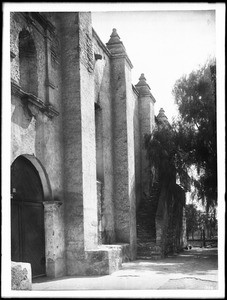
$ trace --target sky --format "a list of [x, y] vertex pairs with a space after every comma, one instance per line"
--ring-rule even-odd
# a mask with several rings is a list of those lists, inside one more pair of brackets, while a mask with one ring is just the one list
[[209, 58], [215, 57], [216, 53], [216, 41], [215, 10], [178, 10], [170, 11], [164, 10], [160, 11], [152, 10], [156, 7], [150, 4], [150, 10], [142, 11], [138, 10], [134, 11], [119, 11], [92, 12], [92, 19], [93, 27], [103, 42], [107, 43], [113, 28], [116, 28], [119, 36], [133, 65], [132, 74], [132, 83], [136, 84], [141, 74], [144, 73], [152, 93], [156, 100], [155, 107], [155, 114], [157, 115], [161, 106], [164, 110], [170, 121], [177, 112], [177, 108], [174, 102], [174, 98], [172, 94], [172, 89], [176, 81], [184, 74], [189, 74], [192, 70], [197, 68], [204, 63]]

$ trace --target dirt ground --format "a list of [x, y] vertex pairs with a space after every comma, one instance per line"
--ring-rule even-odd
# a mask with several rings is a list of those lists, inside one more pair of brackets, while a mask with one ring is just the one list
[[32, 291], [79, 291], [92, 290], [96, 291], [101, 290], [124, 290], [180, 290], [218, 290], [218, 253], [217, 248], [193, 248], [160, 260], [138, 260], [123, 264], [122, 269], [110, 275], [90, 277], [66, 277], [59, 279], [50, 280], [42, 278], [34, 280]]

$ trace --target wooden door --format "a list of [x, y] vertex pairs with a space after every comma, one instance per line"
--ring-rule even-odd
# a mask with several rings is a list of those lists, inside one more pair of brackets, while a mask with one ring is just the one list
[[11, 207], [11, 257], [12, 261], [23, 262], [27, 262], [31, 264], [32, 272], [32, 276], [35, 277], [45, 275], [45, 247], [44, 224], [44, 212], [43, 201], [44, 201], [42, 185], [38, 173], [30, 161], [22, 156], [16, 159], [13, 164], [11, 170], [11, 188], [12, 192]]

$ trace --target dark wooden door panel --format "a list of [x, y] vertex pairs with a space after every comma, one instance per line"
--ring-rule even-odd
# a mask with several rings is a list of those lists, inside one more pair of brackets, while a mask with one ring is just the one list
[[40, 179], [38, 173], [31, 163], [25, 158], [21, 156], [15, 160], [12, 166], [11, 173], [11, 184], [12, 192], [14, 189], [14, 197], [11, 203], [11, 256], [13, 261], [19, 261], [31, 263], [33, 277], [39, 276], [45, 274], [45, 247], [44, 222], [43, 191]]
[[45, 251], [44, 247], [45, 241], [44, 231], [43, 212], [43, 203], [32, 203], [26, 202], [23, 206], [22, 215], [23, 223], [22, 221], [23, 226], [22, 230], [23, 234], [23, 243], [24, 247], [23, 252], [23, 261], [30, 261], [32, 268], [32, 272], [33, 276], [41, 275], [45, 274]]
[[19, 212], [19, 205], [16, 203], [12, 201], [11, 202], [11, 257], [13, 261], [19, 262], [21, 257], [20, 252], [20, 231]]

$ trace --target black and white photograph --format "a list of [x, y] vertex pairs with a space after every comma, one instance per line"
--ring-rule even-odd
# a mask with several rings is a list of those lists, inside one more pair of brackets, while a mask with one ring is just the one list
[[173, 299], [180, 298], [225, 298], [225, 50], [225, 3], [100, 2], [20, 2], [3, 2], [2, 91], [2, 227], [1, 298], [162, 298]]

